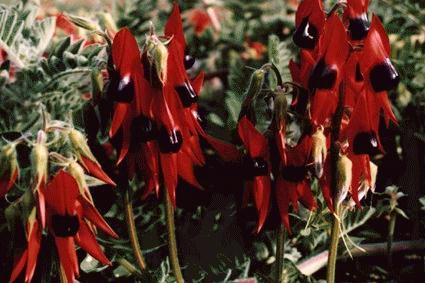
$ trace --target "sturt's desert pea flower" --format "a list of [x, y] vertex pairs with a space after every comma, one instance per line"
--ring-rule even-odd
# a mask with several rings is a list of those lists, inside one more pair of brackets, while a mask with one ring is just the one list
[[322, 1], [318, 0], [304, 0], [299, 6], [297, 10], [296, 17], [296, 30], [293, 36], [293, 40], [295, 44], [301, 48], [305, 49], [314, 50], [318, 42], [326, 20], [325, 15], [322, 4]]
[[270, 176], [271, 170], [268, 142], [267, 138], [261, 134], [249, 120], [245, 115], [240, 120], [238, 124], [238, 134], [247, 152], [242, 161], [246, 180], [245, 183], [245, 194], [252, 194], [254, 199], [255, 205], [258, 211], [259, 219], [256, 229], [257, 233], [261, 230], [267, 216], [270, 202], [271, 180]]
[[348, 28], [349, 35], [352, 40], [363, 40], [367, 36], [370, 24], [368, 18], [367, 11], [368, 13], [368, 8], [369, 0], [347, 0], [347, 6], [344, 12], [343, 19], [344, 17], [345, 24]]

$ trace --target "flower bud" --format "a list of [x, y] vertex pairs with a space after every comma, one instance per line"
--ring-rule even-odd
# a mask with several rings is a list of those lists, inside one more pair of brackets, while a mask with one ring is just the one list
[[164, 43], [163, 43], [154, 35], [147, 37], [146, 46], [148, 58], [151, 63], [155, 69], [156, 75], [159, 79], [163, 85], [167, 78], [167, 70], [168, 52], [167, 48]]
[[77, 26], [86, 30], [91, 31], [95, 31], [99, 30], [99, 28], [97, 24], [85, 18], [71, 15], [68, 15], [70, 21]]
[[92, 153], [87, 143], [86, 137], [79, 131], [75, 129], [71, 129], [69, 132], [68, 136], [72, 146], [76, 152], [79, 160], [80, 160], [82, 156], [86, 157], [91, 160], [97, 163], [96, 159]]
[[110, 13], [102, 12], [98, 14], [100, 21], [101, 25], [105, 27], [109, 34], [114, 34], [116, 33], [118, 29], [114, 20], [111, 14]]
[[79, 187], [81, 195], [85, 195], [86, 188], [88, 187], [85, 178], [84, 169], [76, 162], [72, 162], [68, 165], [67, 170], [67, 172], [75, 179]]
[[248, 87], [246, 95], [247, 98], [254, 98], [260, 93], [262, 86], [263, 85], [266, 72], [266, 71], [262, 69], [257, 69], [259, 70], [254, 71], [252, 75], [251, 76], [249, 87]]
[[323, 171], [324, 163], [326, 159], [327, 153], [326, 138], [324, 134], [324, 130], [323, 127], [319, 127], [316, 131], [312, 136], [312, 152], [313, 164], [316, 176], [320, 179], [323, 174]]
[[16, 146], [13, 142], [4, 146], [0, 150], [0, 197], [2, 197], [8, 192], [15, 182], [15, 181], [19, 174], [19, 170], [17, 157]]
[[340, 155], [337, 162], [336, 182], [337, 194], [337, 203], [338, 205], [342, 203], [346, 197], [350, 188], [352, 180], [352, 161], [345, 155]]
[[36, 182], [35, 190], [38, 190], [38, 188], [43, 181], [45, 182], [47, 178], [48, 174], [48, 163], [49, 153], [47, 148], [45, 144], [43, 143], [36, 143], [33, 147], [31, 154], [31, 157], [32, 169], [34, 173], [34, 178]]

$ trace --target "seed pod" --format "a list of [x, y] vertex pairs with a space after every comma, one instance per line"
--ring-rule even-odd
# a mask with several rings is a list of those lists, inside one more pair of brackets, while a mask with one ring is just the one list
[[312, 136], [312, 152], [313, 164], [316, 176], [320, 179], [323, 174], [323, 171], [324, 163], [326, 159], [327, 153], [326, 138], [324, 134], [324, 130], [323, 127], [319, 127], [316, 131]]
[[340, 155], [337, 162], [336, 182], [337, 196], [337, 203], [338, 205], [342, 203], [346, 197], [350, 188], [352, 180], [352, 161], [345, 155]]
[[85, 18], [71, 15], [68, 15], [70, 21], [77, 26], [90, 31], [95, 31], [99, 30], [99, 29], [98, 25], [91, 21]]
[[67, 170], [67, 172], [75, 179], [78, 185], [80, 192], [80, 194], [87, 198], [90, 202], [94, 202], [93, 201], [92, 197], [85, 179], [84, 169], [76, 162], [72, 162], [68, 165]]

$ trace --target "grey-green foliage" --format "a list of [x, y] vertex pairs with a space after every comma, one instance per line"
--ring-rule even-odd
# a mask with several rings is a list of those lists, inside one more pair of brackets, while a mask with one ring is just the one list
[[11, 7], [0, 6], [0, 47], [7, 52], [9, 58], [17, 67], [22, 68], [32, 64], [36, 64], [41, 56], [48, 46], [51, 40], [55, 30], [55, 17], [48, 17], [42, 20], [36, 20], [36, 16], [38, 8], [35, 4], [29, 3], [25, 4], [21, 3]]

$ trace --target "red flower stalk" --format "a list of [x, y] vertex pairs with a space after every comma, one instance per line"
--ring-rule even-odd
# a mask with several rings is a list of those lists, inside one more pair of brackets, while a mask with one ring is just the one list
[[257, 210], [258, 210], [259, 218], [256, 230], [257, 234], [259, 232], [264, 224], [269, 208], [271, 185], [271, 180], [270, 176], [271, 170], [271, 166], [269, 158], [269, 154], [268, 141], [261, 133], [257, 131], [254, 125], [250, 122], [245, 115], [238, 123], [238, 133], [247, 151], [247, 155], [244, 157], [243, 164], [243, 168], [246, 175], [246, 179], [245, 183], [247, 193], [252, 192]]

